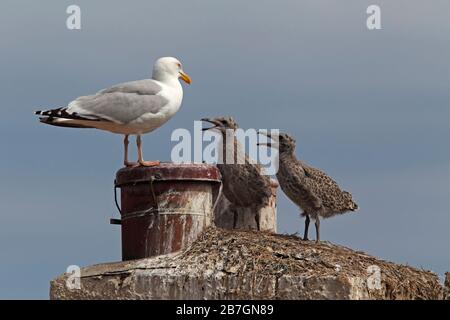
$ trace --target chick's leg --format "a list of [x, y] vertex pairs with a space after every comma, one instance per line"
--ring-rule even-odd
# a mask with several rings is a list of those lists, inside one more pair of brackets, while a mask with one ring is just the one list
[[319, 215], [317, 215], [315, 223], [316, 231], [316, 242], [320, 242], [320, 222]]
[[306, 240], [310, 240], [308, 238], [308, 231], [310, 222], [310, 218], [308, 214], [306, 213], [304, 214], [306, 215], [305, 222], [304, 235], [303, 240], [308, 241]]

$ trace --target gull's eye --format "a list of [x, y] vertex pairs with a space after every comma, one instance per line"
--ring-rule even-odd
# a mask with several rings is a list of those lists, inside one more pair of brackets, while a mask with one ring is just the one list
[[181, 67], [181, 63], [177, 63], [177, 65], [180, 69]]

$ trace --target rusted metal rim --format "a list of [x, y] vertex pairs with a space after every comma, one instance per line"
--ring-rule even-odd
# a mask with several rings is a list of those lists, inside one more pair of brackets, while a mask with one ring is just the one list
[[185, 178], [181, 179], [177, 178], [169, 178], [171, 179], [165, 178], [159, 178], [156, 174], [151, 180], [151, 178], [147, 180], [137, 180], [132, 182], [118, 183], [116, 179], [115, 184], [115, 186], [120, 188], [120, 187], [124, 186], [133, 185], [144, 184], [148, 184], [153, 181], [153, 182], [162, 181], [183, 181], [202, 182], [208, 181], [211, 182], [215, 182], [219, 183], [222, 181], [219, 179], [213, 179], [197, 178], [199, 179], [191, 178]]
[[219, 188], [213, 194], [213, 210], [215, 209], [222, 191], [222, 183], [220, 171], [215, 165], [203, 164], [184, 164], [162, 163], [158, 166], [152, 167], [141, 167], [123, 168], [118, 171], [114, 183], [114, 198], [116, 206], [121, 216], [129, 216], [130, 214], [123, 214], [117, 199], [117, 188], [121, 188], [125, 186], [135, 186], [141, 184], [146, 184], [150, 186], [154, 202], [157, 206], [136, 214], [162, 214], [158, 207], [158, 200], [155, 194], [153, 184], [159, 182], [173, 181], [202, 182], [207, 182], [219, 184]]
[[183, 164], [163, 163], [159, 166], [153, 167], [145, 167], [123, 168], [117, 171], [115, 185], [119, 187], [126, 185], [135, 185], [141, 183], [147, 183], [151, 181], [200, 181], [221, 182], [221, 177], [220, 172], [215, 165], [203, 164]]

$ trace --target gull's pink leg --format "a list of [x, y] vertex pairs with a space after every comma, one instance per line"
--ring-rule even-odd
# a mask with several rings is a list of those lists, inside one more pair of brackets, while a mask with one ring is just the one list
[[138, 151], [138, 162], [140, 166], [145, 166], [147, 167], [156, 166], [160, 165], [160, 161], [145, 161], [143, 160], [142, 145], [141, 136], [139, 135], [138, 134], [136, 140]]
[[128, 135], [125, 135], [124, 140], [124, 165], [127, 167], [133, 167], [138, 165], [138, 163], [136, 162], [129, 162], [128, 159], [128, 146], [129, 144]]

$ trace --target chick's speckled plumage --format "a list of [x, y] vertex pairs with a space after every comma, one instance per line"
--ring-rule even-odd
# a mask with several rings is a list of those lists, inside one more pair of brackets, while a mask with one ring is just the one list
[[313, 217], [318, 214], [323, 217], [327, 218], [337, 214], [355, 210], [358, 206], [352, 201], [352, 196], [349, 192], [341, 190], [335, 181], [321, 170], [309, 166], [302, 161], [297, 160], [294, 155], [280, 155], [280, 167], [277, 176], [281, 188], [290, 199], [306, 212]]
[[[237, 206], [246, 207], [255, 206], [255, 208], [261, 207], [267, 205], [272, 194], [271, 187], [271, 181], [269, 176], [262, 174], [262, 167], [258, 164], [251, 162], [249, 157], [243, 150], [235, 136], [233, 136], [233, 143], [226, 143], [226, 129], [236, 130], [239, 127], [232, 117], [218, 117], [220, 118], [202, 119], [215, 124], [213, 128], [219, 131], [222, 137], [222, 155], [223, 163], [227, 158], [227, 154], [231, 152], [230, 147], [234, 147], [234, 164], [219, 163], [217, 166], [221, 173], [223, 184], [223, 192], [227, 199], [233, 204]], [[238, 161], [238, 154], [242, 155], [245, 158]]]
[[302, 215], [306, 216], [305, 227], [305, 234], [304, 238], [307, 239], [309, 221], [309, 217], [316, 219], [317, 240], [320, 238], [319, 233], [320, 217], [327, 218], [350, 211], [355, 211], [358, 207], [356, 203], [352, 200], [352, 196], [349, 192], [341, 190], [337, 183], [324, 172], [316, 168], [312, 167], [297, 159], [294, 153], [296, 141], [286, 133], [282, 133], [278, 135], [279, 163], [279, 170], [276, 175], [281, 188], [288, 198], [300, 207], [303, 211]]

